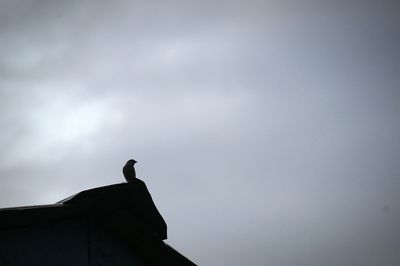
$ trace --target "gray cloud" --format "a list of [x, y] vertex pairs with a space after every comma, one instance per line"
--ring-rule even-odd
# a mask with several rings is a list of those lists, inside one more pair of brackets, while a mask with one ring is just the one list
[[156, 203], [169, 225], [169, 243], [201, 265], [397, 265], [400, 260], [398, 249], [400, 245], [399, 166], [399, 71], [399, 5], [396, 1], [329, 3], [306, 1], [218, 1], [208, 2], [178, 1], [140, 3], [129, 1], [1, 1], [0, 6], [0, 155], [0, 207], [52, 203], [86, 188], [122, 182], [121, 168], [127, 158], [138, 159], [137, 172], [146, 182]]

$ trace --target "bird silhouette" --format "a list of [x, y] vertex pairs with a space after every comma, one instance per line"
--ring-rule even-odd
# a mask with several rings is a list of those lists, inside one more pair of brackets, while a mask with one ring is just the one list
[[131, 159], [127, 161], [127, 162], [123, 168], [123, 173], [125, 178], [128, 183], [133, 181], [136, 177], [136, 173], [135, 171], [134, 164], [138, 161]]

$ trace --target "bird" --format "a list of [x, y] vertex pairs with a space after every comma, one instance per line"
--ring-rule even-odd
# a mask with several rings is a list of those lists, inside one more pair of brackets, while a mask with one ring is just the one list
[[135, 170], [134, 165], [137, 161], [133, 160], [135, 159], [132, 159], [128, 160], [123, 168], [123, 173], [125, 178], [128, 183], [134, 181], [136, 177], [136, 173]]

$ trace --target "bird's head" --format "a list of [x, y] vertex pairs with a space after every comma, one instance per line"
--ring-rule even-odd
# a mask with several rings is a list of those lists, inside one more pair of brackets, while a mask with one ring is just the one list
[[126, 165], [129, 166], [134, 166], [135, 163], [137, 163], [137, 161], [133, 159], [131, 159], [127, 161]]

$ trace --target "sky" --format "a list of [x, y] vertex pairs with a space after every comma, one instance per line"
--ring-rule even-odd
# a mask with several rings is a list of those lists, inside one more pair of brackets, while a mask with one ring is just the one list
[[145, 181], [159, 210], [168, 224], [168, 243], [199, 265], [341, 266], [400, 265], [400, 122], [400, 3], [396, 1], [307, 1], [303, 0], [225, 1], [104, 1], [0, 0], [0, 208], [53, 203], [85, 189], [123, 182], [122, 167], [129, 158], [137, 159], [136, 175]]

